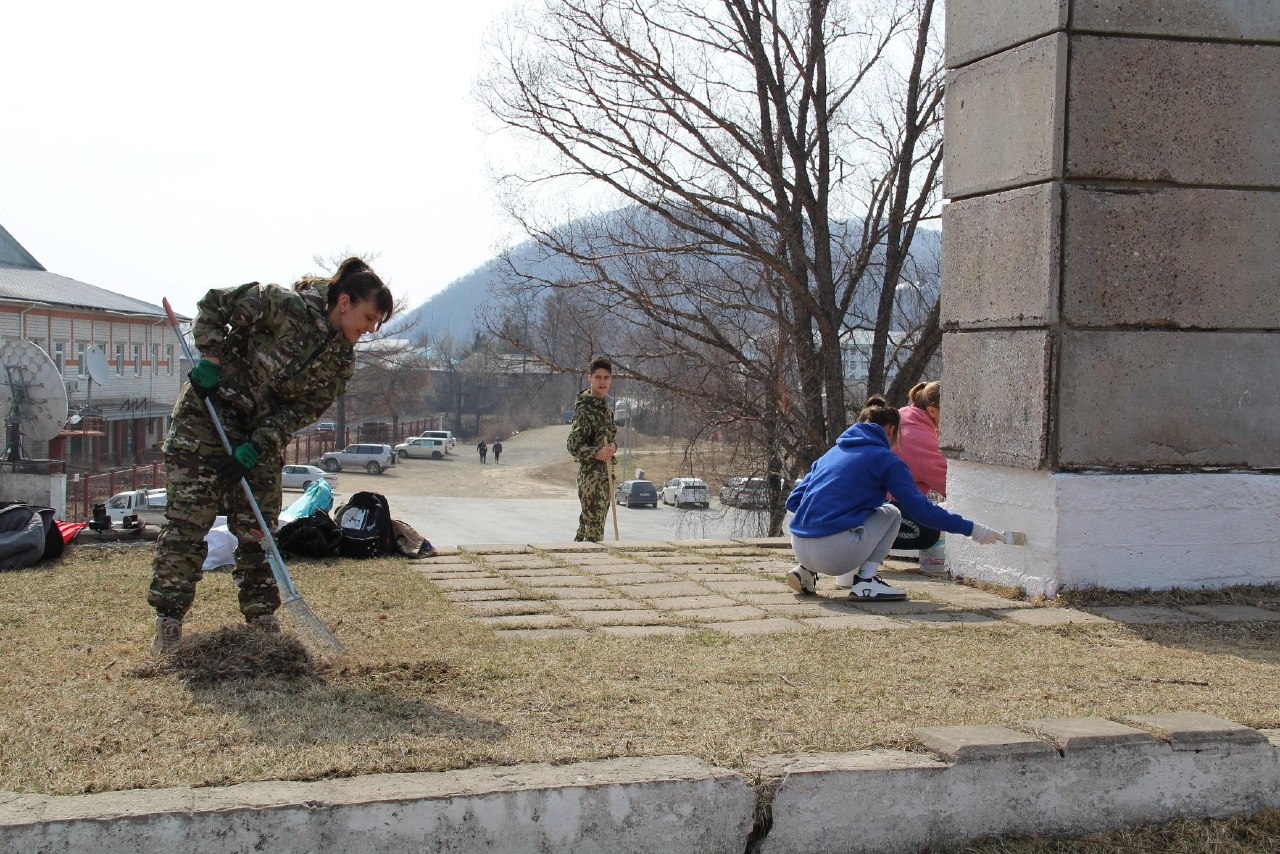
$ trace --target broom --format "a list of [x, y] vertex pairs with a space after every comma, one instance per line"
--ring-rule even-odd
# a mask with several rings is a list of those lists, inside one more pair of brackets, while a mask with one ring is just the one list
[[[324, 622], [313, 613], [294, 585], [273, 537], [270, 528], [266, 523], [246, 478], [241, 478], [240, 484], [251, 508], [262, 535], [262, 540], [271, 570], [281, 594], [281, 605], [292, 620], [303, 639], [310, 642], [312, 646], [327, 647], [338, 653], [343, 653], [346, 649]], [[233, 454], [233, 449], [212, 399], [205, 396], [205, 403], [216, 431], [227, 454]], [[162, 303], [172, 327], [190, 363], [196, 365], [193, 352], [181, 330], [168, 300], [164, 298]]]

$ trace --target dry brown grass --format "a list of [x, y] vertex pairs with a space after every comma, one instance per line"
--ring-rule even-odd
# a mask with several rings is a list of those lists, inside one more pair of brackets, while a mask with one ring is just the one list
[[1264, 810], [1256, 815], [1235, 817], [1226, 820], [1182, 819], [1158, 826], [1151, 826], [1075, 839], [1036, 840], [994, 840], [962, 848], [963, 854], [1128, 854], [1132, 852], [1146, 854], [1255, 854], [1280, 851], [1280, 810]]
[[[1134, 714], [1193, 709], [1262, 728], [1280, 725], [1280, 626], [1273, 624], [1204, 624], [1142, 628], [1075, 626], [1047, 629], [1013, 625], [879, 632], [831, 631], [739, 638], [704, 631], [677, 638], [626, 639], [600, 635], [554, 641], [504, 641], [445, 601], [409, 564], [398, 559], [294, 563], [290, 566], [311, 607], [329, 623], [350, 649], [343, 660], [287, 677], [274, 664], [253, 677], [191, 678], [192, 668], [156, 668], [147, 657], [154, 622], [145, 601], [151, 551], [145, 547], [81, 547], [45, 570], [0, 573], [0, 647], [7, 651], [0, 677], [0, 790], [64, 793], [279, 779], [313, 779], [376, 772], [421, 771], [532, 761], [560, 762], [625, 755], [693, 754], [714, 763], [740, 768], [763, 754], [913, 747], [915, 726], [1016, 722], [1039, 717], [1097, 715], [1119, 719]], [[221, 572], [204, 579], [186, 629], [189, 641], [233, 654], [247, 633], [217, 634], [240, 622], [230, 577]]]

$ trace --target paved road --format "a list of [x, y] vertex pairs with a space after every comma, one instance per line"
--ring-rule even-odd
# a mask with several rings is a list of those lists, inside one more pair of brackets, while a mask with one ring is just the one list
[[[568, 426], [554, 425], [527, 431], [504, 441], [501, 464], [480, 464], [475, 448], [459, 444], [447, 460], [403, 460], [384, 475], [370, 475], [354, 469], [339, 473], [338, 503], [359, 489], [385, 494], [395, 517], [409, 523], [438, 547], [465, 544], [522, 544], [572, 541], [580, 511], [574, 481], [575, 469], [564, 447]], [[623, 540], [717, 539], [732, 536], [764, 536], [763, 513], [713, 506], [709, 509], [677, 509], [662, 505], [657, 508], [618, 508], [619, 531]], [[612, 521], [606, 522], [606, 538], [613, 540]], [[295, 496], [286, 491], [284, 502], [286, 507]]]

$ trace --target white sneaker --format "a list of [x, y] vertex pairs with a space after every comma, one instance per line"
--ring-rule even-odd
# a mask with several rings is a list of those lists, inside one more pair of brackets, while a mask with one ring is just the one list
[[859, 578], [850, 590], [849, 599], [863, 601], [891, 601], [904, 600], [908, 597], [905, 590], [891, 586], [885, 582], [877, 575], [870, 579]]
[[801, 565], [797, 565], [787, 573], [786, 582], [789, 588], [797, 594], [808, 595], [816, 594], [817, 573], [811, 571]]

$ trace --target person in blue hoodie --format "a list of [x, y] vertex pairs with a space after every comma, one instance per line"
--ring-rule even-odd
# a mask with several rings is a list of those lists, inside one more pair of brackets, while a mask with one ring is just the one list
[[883, 581], [878, 574], [880, 565], [895, 540], [901, 520], [900, 510], [885, 500], [889, 492], [910, 517], [929, 527], [970, 537], [982, 545], [1001, 542], [1003, 534], [933, 505], [918, 490], [908, 466], [891, 450], [898, 437], [899, 413], [880, 396], [870, 397], [857, 422], [848, 428], [791, 491], [785, 507], [794, 514], [790, 524], [793, 549], [799, 564], [788, 573], [787, 584], [796, 593], [815, 594], [818, 574], [837, 576], [859, 570], [849, 595], [851, 599], [885, 601], [906, 599], [906, 592]]

